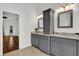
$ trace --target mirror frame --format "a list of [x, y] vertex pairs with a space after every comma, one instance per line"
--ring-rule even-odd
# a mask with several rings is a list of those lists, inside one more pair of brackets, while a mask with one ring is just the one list
[[[58, 28], [72, 28], [73, 26], [73, 10], [69, 10], [62, 12], [58, 13]], [[62, 13], [67, 13], [65, 12], [70, 12], [70, 25], [68, 26], [60, 26], [60, 19], [59, 15]]]
[[38, 29], [43, 29], [43, 27], [40, 27], [40, 20], [43, 20], [43, 18], [39, 18], [38, 21]]

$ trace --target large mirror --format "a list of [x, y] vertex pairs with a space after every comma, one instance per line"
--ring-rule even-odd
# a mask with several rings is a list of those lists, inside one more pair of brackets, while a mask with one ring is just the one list
[[38, 21], [38, 29], [43, 29], [43, 18], [39, 18]]
[[71, 10], [67, 10], [69, 11], [66, 11], [58, 13], [58, 28], [72, 28], [73, 24], [73, 11]]

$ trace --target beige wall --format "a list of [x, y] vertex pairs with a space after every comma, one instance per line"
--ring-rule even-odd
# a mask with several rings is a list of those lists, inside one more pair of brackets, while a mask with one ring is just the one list
[[63, 32], [70, 33], [74, 33], [78, 32], [79, 34], [79, 4], [75, 4], [75, 7], [73, 9], [73, 28], [59, 28], [57, 27], [58, 23], [58, 21], [56, 9], [62, 6], [63, 5], [65, 4], [40, 4], [42, 5], [39, 4], [36, 6], [37, 14], [38, 15], [42, 14], [42, 11], [46, 9], [51, 8], [55, 11], [54, 18], [54, 26], [55, 32]]
[[35, 26], [36, 27], [37, 20], [36, 22], [36, 14], [35, 9], [33, 5], [34, 4], [19, 4], [21, 3], [17, 4], [18, 3], [11, 4], [3, 3], [5, 4], [0, 4], [0, 53], [1, 51], [0, 55], [2, 55], [3, 49], [3, 43], [2, 34], [3, 36], [2, 29], [3, 20], [2, 17], [2, 12], [5, 11], [17, 14], [19, 15], [19, 45], [20, 49], [30, 46], [31, 46], [31, 39], [30, 35], [32, 31], [34, 31]]

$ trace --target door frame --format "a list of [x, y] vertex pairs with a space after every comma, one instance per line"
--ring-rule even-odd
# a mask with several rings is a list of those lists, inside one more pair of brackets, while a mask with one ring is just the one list
[[[4, 33], [4, 21], [3, 16], [3, 12], [6, 12], [17, 15], [18, 17], [18, 40], [19, 42], [19, 35], [20, 37], [19, 32], [19, 14], [11, 12], [5, 11], [3, 9], [2, 14], [2, 22], [3, 20], [2, 27], [2, 42], [3, 42], [4, 37], [3, 39]], [[5, 43], [2, 43], [2, 53], [3, 55], [3, 49], [4, 51], [3, 44]], [[20, 43], [18, 42], [18, 49], [20, 49]]]

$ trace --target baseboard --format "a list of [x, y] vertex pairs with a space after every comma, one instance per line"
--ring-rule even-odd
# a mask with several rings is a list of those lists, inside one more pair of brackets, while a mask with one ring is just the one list
[[4, 55], [3, 54], [2, 50], [0, 48], [0, 56]]
[[21, 49], [32, 46], [31, 44], [26, 45], [28, 46], [19, 47], [19, 49]]

